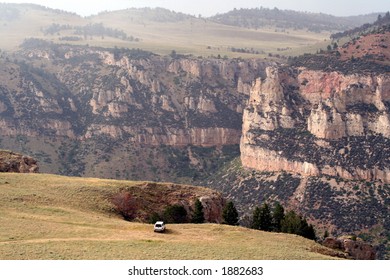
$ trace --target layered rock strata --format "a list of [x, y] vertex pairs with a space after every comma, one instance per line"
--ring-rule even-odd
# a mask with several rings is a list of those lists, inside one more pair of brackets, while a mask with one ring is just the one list
[[335, 72], [326, 72], [303, 69], [271, 68], [266, 69], [267, 77], [257, 79], [252, 86], [249, 104], [244, 110], [243, 123], [243, 134], [241, 140], [241, 159], [244, 166], [265, 171], [284, 171], [313, 176], [326, 175], [349, 179], [378, 180], [390, 183], [390, 113], [390, 78], [388, 74], [374, 75], [361, 74], [347, 75]]
[[0, 135], [9, 136], [25, 135], [33, 137], [40, 136], [63, 137], [81, 140], [104, 136], [140, 144], [182, 146], [190, 145], [215, 146], [238, 144], [240, 139], [242, 115], [251, 84], [255, 77], [263, 75], [266, 64], [260, 60], [199, 59], [192, 57], [163, 57], [139, 50], [109, 49], [63, 46], [42, 42], [29, 44], [27, 40], [19, 55], [23, 61], [5, 59], [0, 65]]

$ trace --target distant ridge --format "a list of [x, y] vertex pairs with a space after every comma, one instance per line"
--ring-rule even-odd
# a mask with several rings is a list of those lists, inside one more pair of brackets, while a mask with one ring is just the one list
[[306, 29], [310, 31], [315, 32], [342, 30], [350, 29], [368, 22], [374, 22], [379, 14], [374, 14], [346, 17], [338, 17], [321, 13], [312, 13], [289, 10], [281, 10], [276, 8], [272, 9], [264, 8], [254, 8], [252, 9], [236, 9], [227, 13], [222, 14], [211, 17], [210, 20], [223, 24], [234, 26], [250, 28], [262, 28], [268, 26], [274, 26], [278, 28], [283, 28]]
[[[97, 16], [107, 15], [108, 14], [125, 13], [129, 13], [130, 19], [131, 20], [137, 19], [141, 19], [146, 21], [161, 22], [175, 22], [182, 21], [194, 18], [194, 16], [189, 15], [179, 12], [172, 11], [164, 8], [128, 8], [128, 9], [113, 11], [106, 11], [100, 12]], [[90, 16], [94, 18], [94, 15]]]

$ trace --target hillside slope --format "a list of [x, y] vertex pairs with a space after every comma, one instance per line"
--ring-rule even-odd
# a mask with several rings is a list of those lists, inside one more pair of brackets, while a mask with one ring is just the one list
[[0, 40], [0, 49], [10, 51], [15, 49], [27, 38], [36, 38], [48, 40], [58, 43], [63, 43], [104, 47], [137, 48], [165, 55], [171, 53], [174, 49], [177, 53], [208, 57], [212, 56], [245, 57], [266, 57], [270, 53], [276, 53], [278, 49], [290, 49], [297, 50], [301, 47], [310, 45], [320, 42], [329, 37], [330, 32], [318, 33], [292, 29], [287, 33], [275, 32], [274, 27], [254, 30], [220, 24], [204, 18], [200, 18], [173, 12], [163, 9], [130, 9], [118, 11], [101, 13], [97, 15], [85, 18], [72, 14], [35, 5], [15, 4], [0, 4], [0, 36], [8, 40]]
[[275, 28], [286, 29], [294, 28], [295, 29], [306, 29], [314, 32], [344, 30], [361, 25], [365, 23], [374, 21], [377, 18], [378, 14], [373, 14], [361, 16], [343, 17], [338, 17], [321, 13], [315, 13], [301, 12], [289, 10], [281, 10], [276, 8], [272, 9], [260, 7], [262, 8], [244, 9], [235, 9], [229, 12], [211, 17], [210, 19], [219, 23], [235, 26], [257, 29], [266, 26], [274, 26]]
[[268, 233], [241, 228], [215, 224], [168, 224], [167, 234], [154, 233], [152, 225], [126, 222], [112, 212], [112, 206], [108, 198], [113, 193], [123, 187], [136, 186], [137, 182], [65, 177], [41, 174], [22, 174], [0, 173], [0, 221], [2, 225], [0, 232], [0, 259], [150, 259], [329, 259], [333, 258], [322, 253], [332, 254], [336, 253], [304, 238], [292, 235]]

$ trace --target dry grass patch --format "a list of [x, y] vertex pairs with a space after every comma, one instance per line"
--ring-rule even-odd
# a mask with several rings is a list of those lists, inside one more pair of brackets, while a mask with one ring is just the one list
[[77, 178], [40, 174], [16, 174], [0, 173], [0, 180], [0, 255], [0, 259], [327, 259], [332, 258], [317, 252], [317, 243], [297, 236], [257, 231], [244, 228], [213, 224], [169, 224], [166, 234], [154, 233], [152, 225], [148, 224], [126, 222], [111, 211], [112, 207], [108, 197], [123, 187], [133, 186], [141, 183], [127, 181], [105, 180], [89, 178]]

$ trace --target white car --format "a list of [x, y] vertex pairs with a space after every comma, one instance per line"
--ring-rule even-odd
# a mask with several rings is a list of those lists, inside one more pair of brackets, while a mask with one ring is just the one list
[[163, 221], [157, 221], [154, 225], [154, 232], [164, 232], [165, 230], [165, 225]]

